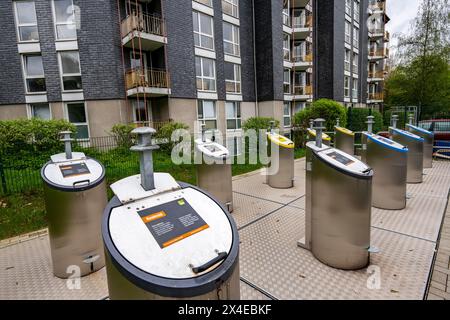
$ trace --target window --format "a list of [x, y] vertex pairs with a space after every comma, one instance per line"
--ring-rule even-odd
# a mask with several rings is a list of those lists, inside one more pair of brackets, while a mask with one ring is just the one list
[[349, 22], [345, 21], [345, 42], [349, 44], [351, 44], [351, 24]]
[[24, 76], [26, 84], [26, 89], [27, 93], [31, 93], [46, 92], [46, 83], [44, 73], [43, 63], [41, 55], [24, 55], [23, 60]]
[[284, 127], [290, 127], [291, 125], [291, 106], [289, 102], [284, 102], [283, 115], [283, 121]]
[[240, 103], [238, 102], [226, 102], [226, 108], [227, 128], [228, 130], [232, 130], [241, 129], [241, 116]]
[[58, 40], [72, 40], [76, 39], [77, 35], [76, 30], [75, 9], [72, 0], [53, 0], [53, 7], [55, 28], [56, 38]]
[[290, 35], [286, 34], [283, 34], [283, 57], [285, 61], [289, 61], [291, 60], [290, 55], [291, 50], [290, 49]]
[[69, 91], [82, 90], [81, 71], [80, 66], [79, 55], [79, 51], [63, 51], [59, 53], [59, 58], [61, 74], [62, 77], [63, 91]]
[[345, 13], [351, 16], [352, 4], [352, 0], [345, 0]]
[[224, 43], [224, 51], [227, 55], [228, 54], [236, 56], [240, 56], [240, 47], [239, 28], [236, 26], [226, 22], [225, 21], [223, 25], [223, 29], [224, 35], [223, 33]]
[[[143, 98], [139, 100], [131, 100], [131, 104], [133, 108], [133, 121], [136, 123], [144, 123], [147, 121], [151, 121], [152, 119], [151, 104], [151, 100], [149, 99], [148, 98], [145, 102]], [[147, 109], [146, 106], [146, 102], [147, 104]]]
[[49, 120], [51, 119], [51, 115], [50, 108], [48, 103], [39, 103], [35, 104], [30, 104], [29, 106], [30, 114], [31, 118], [36, 118], [44, 120]]
[[77, 130], [77, 134], [76, 139], [89, 139], [89, 131], [87, 117], [84, 102], [78, 102], [76, 103], [67, 103], [66, 105], [67, 113], [67, 117], [68, 121], [76, 126]]
[[39, 41], [39, 35], [38, 31], [36, 14], [34, 1], [14, 1], [16, 25], [18, 36], [20, 42], [33, 41]]
[[349, 98], [350, 96], [350, 77], [346, 76], [344, 78], [344, 96], [345, 98]]
[[282, 13], [283, 15], [283, 24], [287, 26], [290, 26], [290, 0], [283, 0], [283, 9]]
[[216, 91], [215, 67], [215, 61], [211, 59], [200, 57], [195, 57], [196, 67], [197, 89], [201, 91]]
[[195, 1], [211, 7], [212, 7], [212, 0], [193, 0]]
[[351, 58], [351, 51], [349, 49], [345, 49], [345, 58], [344, 62], [345, 66], [345, 71], [346, 71], [350, 72]]
[[359, 29], [356, 27], [354, 27], [353, 34], [353, 43], [354, 47], [359, 47]]
[[356, 20], [359, 24], [360, 16], [360, 4], [359, 0], [354, 0], [354, 20]]
[[358, 74], [359, 70], [359, 60], [358, 62], [359, 57], [357, 53], [353, 53], [353, 73]]
[[193, 13], [194, 33], [194, 40], [195, 46], [211, 50], [214, 50], [213, 24], [213, 18], [205, 14], [194, 11]]
[[358, 79], [353, 79], [352, 88], [352, 95], [353, 99], [357, 99], [358, 97]]
[[284, 69], [284, 81], [283, 79], [284, 85], [284, 93], [287, 94], [291, 94], [291, 84], [290, 80], [291, 76], [291, 73], [289, 69]]
[[226, 92], [231, 93], [241, 93], [241, 69], [240, 65], [227, 62], [225, 62], [224, 65], [225, 70]]
[[306, 102], [295, 101], [294, 104], [294, 114], [295, 114], [305, 109], [306, 107]]
[[215, 101], [199, 100], [198, 103], [198, 120], [199, 120], [201, 124], [205, 124], [205, 128], [208, 129], [217, 129], [216, 110]]
[[222, 9], [223, 13], [227, 14], [236, 18], [239, 18], [239, 0], [222, 0]]

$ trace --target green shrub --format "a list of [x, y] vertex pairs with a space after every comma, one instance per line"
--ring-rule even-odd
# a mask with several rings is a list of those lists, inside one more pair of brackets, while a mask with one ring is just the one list
[[166, 152], [170, 154], [172, 150], [176, 143], [177, 142], [172, 142], [171, 138], [174, 131], [180, 129], [188, 130], [190, 128], [186, 124], [177, 122], [171, 122], [162, 126], [157, 132], [155, 136], [156, 139], [164, 140], [168, 142], [162, 143], [160, 143], [160, 149], [164, 152]]
[[293, 120], [294, 126], [303, 130], [309, 127], [309, 123], [310, 119], [322, 118], [326, 121], [325, 123], [326, 131], [334, 131], [334, 127], [338, 118], [340, 119], [340, 125], [345, 127], [347, 123], [347, 118], [346, 109], [342, 105], [335, 101], [327, 99], [320, 99], [315, 101], [310, 108], [305, 109], [294, 115], [294, 119]]
[[275, 121], [275, 128], [279, 128], [280, 123], [279, 121], [274, 119], [275, 118], [263, 117], [254, 117], [247, 119], [243, 124], [243, 126], [242, 126], [244, 130], [248, 130], [252, 129], [257, 131], [262, 130], [266, 130], [270, 128], [271, 126], [271, 121]]
[[128, 149], [133, 145], [133, 139], [135, 138], [133, 134], [131, 133], [135, 128], [136, 127], [130, 124], [117, 124], [112, 127], [111, 132], [115, 139], [116, 143], [119, 148]]
[[377, 133], [383, 130], [383, 118], [381, 113], [375, 110], [371, 111], [370, 109], [364, 108], [348, 108], [347, 113], [347, 120], [348, 124], [347, 126], [350, 130], [358, 132], [367, 131], [367, 116], [371, 115], [375, 117], [374, 118], [373, 132]]
[[63, 120], [20, 119], [14, 120], [0, 121], [0, 159], [5, 165], [13, 165], [17, 168], [24, 167], [29, 167], [38, 168], [45, 162], [49, 160], [50, 155], [57, 153], [63, 152], [64, 148], [59, 136], [59, 132], [69, 130], [73, 132], [75, 137], [76, 127], [68, 122]]

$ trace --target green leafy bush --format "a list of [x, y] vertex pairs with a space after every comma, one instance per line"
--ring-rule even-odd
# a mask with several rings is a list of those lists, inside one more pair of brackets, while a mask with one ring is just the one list
[[370, 115], [374, 116], [373, 132], [377, 133], [383, 130], [383, 118], [380, 112], [373, 110], [371, 113], [371, 110], [366, 108], [348, 108], [347, 113], [347, 121], [348, 123], [347, 128], [353, 131], [361, 132], [367, 130], [367, 117]]
[[15, 168], [26, 167], [40, 167], [44, 162], [49, 160], [50, 155], [64, 151], [63, 145], [60, 141], [59, 132], [69, 130], [76, 133], [76, 127], [65, 120], [60, 120], [22, 119], [16, 120], [0, 121], [0, 159], [5, 166], [14, 164]]
[[175, 130], [182, 129], [187, 130], [190, 128], [186, 124], [177, 122], [171, 122], [162, 126], [157, 132], [155, 136], [156, 139], [165, 141], [165, 143], [160, 143], [160, 149], [164, 152], [171, 153], [172, 150], [176, 143], [171, 141], [172, 134]]
[[247, 119], [248, 120], [243, 123], [243, 128], [244, 130], [248, 130], [252, 129], [257, 131], [262, 130], [266, 130], [270, 128], [271, 126], [271, 121], [275, 121], [275, 128], [279, 128], [280, 123], [279, 121], [274, 119], [275, 118], [263, 117], [254, 117]]
[[334, 127], [338, 118], [340, 119], [340, 125], [345, 127], [347, 123], [347, 118], [346, 109], [342, 105], [335, 101], [327, 99], [320, 99], [315, 101], [310, 108], [305, 109], [294, 115], [294, 119], [293, 120], [294, 126], [303, 130], [309, 127], [309, 123], [310, 119], [322, 118], [326, 121], [325, 123], [326, 131], [334, 131]]
[[115, 139], [116, 143], [119, 148], [128, 149], [133, 145], [133, 139], [135, 138], [134, 136], [131, 132], [135, 129], [135, 126], [128, 124], [117, 124], [112, 127], [111, 132]]

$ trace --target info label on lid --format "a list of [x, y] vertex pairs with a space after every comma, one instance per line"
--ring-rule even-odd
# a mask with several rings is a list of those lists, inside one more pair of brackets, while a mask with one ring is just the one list
[[183, 240], [193, 235], [209, 228], [209, 226], [184, 198], [183, 198], [154, 207], [137, 212], [161, 248], [165, 248], [175, 243]]
[[83, 175], [90, 174], [90, 171], [87, 166], [86, 163], [82, 162], [83, 163], [70, 164], [64, 165], [60, 165], [59, 167], [64, 178], [66, 178]]
[[354, 161], [350, 159], [339, 153], [335, 152], [331, 152], [326, 155], [332, 158], [338, 162], [346, 166], [348, 166], [355, 162]]

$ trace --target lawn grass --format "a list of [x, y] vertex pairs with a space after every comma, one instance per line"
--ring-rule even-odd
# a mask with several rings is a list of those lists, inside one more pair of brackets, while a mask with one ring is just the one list
[[[42, 188], [36, 188], [36, 190], [4, 196], [0, 196], [0, 240], [35, 231], [47, 227], [47, 222], [45, 209], [45, 205]], [[136, 157], [131, 159], [124, 155], [122, 159], [116, 155], [114, 158], [96, 157], [106, 166], [107, 176], [107, 182], [108, 186], [114, 182], [128, 176], [137, 174], [139, 170], [139, 164]], [[178, 181], [186, 182], [195, 185], [196, 179], [195, 165], [191, 164], [174, 165], [169, 156], [158, 152], [154, 154], [154, 172], [168, 172]], [[255, 164], [233, 164], [232, 169], [233, 176], [243, 174], [257, 170], [263, 167], [261, 163]], [[295, 159], [303, 157], [305, 153], [303, 149], [295, 149]], [[108, 188], [108, 195], [110, 199], [113, 196], [110, 188]], [[41, 185], [40, 178], [37, 183]]]

